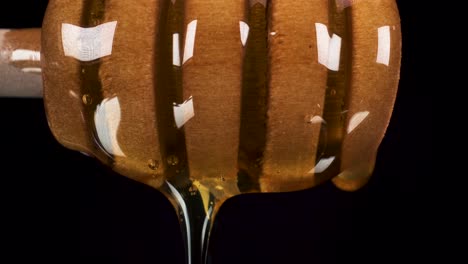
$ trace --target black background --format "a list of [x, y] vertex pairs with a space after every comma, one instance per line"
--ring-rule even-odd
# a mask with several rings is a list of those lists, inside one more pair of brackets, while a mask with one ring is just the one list
[[[394, 113], [386, 136], [380, 148], [374, 176], [366, 187], [354, 193], [341, 192], [329, 183], [313, 189], [294, 193], [276, 194], [242, 195], [228, 200], [221, 209], [212, 232], [211, 248], [213, 263], [396, 263], [417, 261], [423, 253], [416, 250], [423, 239], [421, 212], [420, 185], [431, 174], [432, 150], [432, 137], [429, 125], [432, 99], [420, 82], [417, 46], [421, 44], [418, 29], [423, 23], [418, 19], [415, 1], [398, 1], [402, 19], [403, 39], [403, 62], [399, 92]], [[1, 227], [2, 252], [26, 255], [55, 257], [61, 255], [87, 263], [99, 255], [127, 263], [184, 263], [183, 246], [175, 212], [162, 194], [155, 190], [112, 173], [90, 158], [60, 146], [50, 134], [44, 112], [42, 99], [12, 99], [0, 98], [0, 158]], [[0, 28], [40, 27], [47, 1], [31, 0], [15, 0], [13, 6], [0, 8]]]

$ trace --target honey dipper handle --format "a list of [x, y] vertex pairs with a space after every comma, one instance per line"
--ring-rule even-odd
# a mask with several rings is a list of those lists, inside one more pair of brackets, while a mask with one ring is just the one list
[[41, 28], [34, 28], [32, 29], [0, 29], [0, 97], [27, 97], [38, 98], [42, 97], [42, 83], [40, 55], [41, 39]]

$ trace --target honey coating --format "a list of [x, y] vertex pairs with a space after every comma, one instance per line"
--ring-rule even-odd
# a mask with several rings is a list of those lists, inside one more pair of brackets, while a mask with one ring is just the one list
[[[131, 2], [102, 0], [77, 2], [50, 1], [42, 30], [44, 97], [50, 127], [57, 140], [67, 147], [93, 155], [123, 175], [157, 188], [161, 187], [167, 180], [178, 186], [195, 182], [208, 189], [219, 200], [244, 192], [278, 192], [302, 190], [331, 179], [342, 190], [356, 190], [367, 182], [373, 170], [378, 148], [390, 119], [398, 85], [401, 50], [401, 37], [398, 11], [394, 0], [356, 1], [339, 2], [323, 0], [303, 1], [226, 1], [204, 0], [170, 1], [156, 0]], [[111, 55], [86, 63], [64, 55], [61, 30], [62, 22], [87, 28], [117, 20]], [[341, 39], [338, 70], [329, 69], [319, 61], [317, 24], [326, 26], [330, 39]], [[175, 125], [173, 105], [182, 103], [189, 98], [193, 100], [194, 114], [180, 129]], [[187, 58], [188, 25], [196, 20], [193, 43], [193, 57]], [[242, 22], [248, 25], [246, 43], [242, 38]], [[381, 34], [381, 28], [390, 30], [388, 42], [386, 36]], [[104, 124], [99, 124], [98, 114], [105, 114]], [[390, 50], [388, 64], [385, 60], [386, 48]]]
[[239, 146], [242, 78], [242, 71], [244, 52], [240, 37], [239, 21], [246, 21], [246, 1], [188, 0], [185, 3], [185, 25], [197, 19], [197, 29], [194, 47], [194, 56], [183, 65], [183, 80], [184, 98], [193, 97], [195, 114], [194, 118], [185, 125], [186, 145], [191, 178], [199, 179], [204, 177], [237, 179], [238, 150]]
[[[400, 22], [396, 3], [392, 0], [378, 0], [374, 1], [357, 1], [350, 9], [352, 30], [352, 56], [351, 61], [352, 67], [350, 89], [350, 93], [347, 104], [348, 111], [347, 116], [347, 125], [356, 113], [364, 111], [369, 112], [368, 118], [344, 138], [342, 149], [342, 157], [341, 172], [332, 181], [340, 188], [346, 190], [357, 190], [367, 182], [373, 171], [378, 148], [387, 128], [392, 113], [397, 91], [401, 58], [401, 33]], [[375, 62], [378, 49], [378, 27], [390, 26], [390, 51], [389, 66]]]
[[287, 181], [302, 181], [307, 187], [311, 187], [313, 174], [308, 172], [314, 168], [316, 151], [318, 144], [320, 128], [320, 124], [311, 124], [306, 121], [308, 116], [322, 116], [322, 109], [316, 105], [323, 104], [327, 77], [327, 69], [318, 63], [317, 46], [314, 30], [315, 23], [328, 24], [328, 1], [319, 0], [307, 1], [272, 1], [270, 8], [269, 31], [276, 34], [269, 37], [269, 62], [268, 81], [269, 89], [267, 119], [266, 144], [264, 153], [262, 174], [260, 178], [261, 191], [292, 191], [293, 189], [285, 188]]

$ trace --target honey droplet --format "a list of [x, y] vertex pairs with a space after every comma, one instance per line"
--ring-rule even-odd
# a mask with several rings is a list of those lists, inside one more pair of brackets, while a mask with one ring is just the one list
[[159, 161], [152, 159], [151, 158], [148, 162], [148, 167], [152, 170], [157, 170], [159, 167]]
[[178, 157], [174, 155], [171, 155], [167, 157], [167, 163], [172, 166], [174, 166], [178, 164], [179, 162], [179, 161]]
[[89, 94], [85, 94], [82, 96], [82, 100], [85, 105], [90, 105], [92, 102], [92, 98]]

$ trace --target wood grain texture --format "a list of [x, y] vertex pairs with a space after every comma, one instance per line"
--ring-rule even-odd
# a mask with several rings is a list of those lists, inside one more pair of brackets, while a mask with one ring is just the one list
[[[160, 12], [160, 0], [142, 1], [128, 3], [121, 1], [106, 1], [106, 7], [98, 23], [117, 21], [112, 54], [93, 62], [85, 63], [64, 55], [61, 32], [62, 22], [84, 27], [96, 26], [83, 22], [83, 14], [93, 10], [84, 10], [81, 0], [71, 3], [60, 1], [50, 1], [43, 25], [43, 35], [44, 59], [42, 63], [45, 88], [45, 104], [50, 127], [57, 140], [66, 147], [93, 155], [105, 163], [109, 162], [108, 158], [95, 143], [97, 139], [93, 138], [91, 117], [86, 113], [83, 101], [83, 80], [80, 76], [81, 66], [99, 63], [98, 72], [102, 99], [117, 97], [120, 103], [121, 113], [121, 120], [117, 134], [117, 139], [126, 157], [113, 157], [112, 164], [117, 172], [156, 187], [161, 186], [164, 167], [160, 153], [155, 106], [155, 81], [157, 77], [156, 64], [157, 58], [155, 46], [159, 24], [157, 23]], [[155, 160], [159, 165], [157, 170], [150, 169], [148, 165], [150, 160]]]
[[[269, 1], [267, 10], [260, 2], [250, 6], [251, 1], [192, 0], [171, 2], [159, 0], [126, 2], [114, 0], [106, 2], [102, 22], [118, 21], [112, 55], [99, 59], [100, 99], [119, 97], [122, 116], [117, 136], [118, 141], [126, 157], [112, 157], [112, 164], [118, 172], [157, 188], [162, 184], [165, 175], [175, 175], [188, 166], [190, 178], [213, 190], [221, 185], [228, 196], [240, 192], [237, 188], [239, 169], [249, 174], [250, 191], [271, 192], [300, 190], [311, 187], [339, 173], [332, 181], [343, 190], [354, 190], [365, 184], [372, 173], [378, 148], [390, 120], [398, 84], [401, 52], [401, 37], [398, 11], [394, 0], [357, 1], [347, 9], [345, 26], [346, 58], [340, 65], [348, 69], [335, 75], [318, 62], [316, 23], [328, 25], [330, 35], [335, 33], [330, 16], [330, 2], [326, 0], [294, 1], [283, 0]], [[61, 23], [68, 23], [84, 27], [82, 14], [87, 11], [81, 2], [50, 1], [44, 22], [42, 44], [44, 57], [42, 63], [47, 114], [53, 134], [65, 147], [89, 153], [106, 162], [108, 157], [98, 148], [89, 127], [89, 119], [83, 111], [83, 82], [79, 70], [83, 63], [65, 56], [61, 42]], [[337, 155], [336, 170], [330, 175], [315, 175], [314, 168], [320, 157], [316, 153], [321, 147], [321, 122], [310, 122], [313, 117], [326, 117], [323, 111], [328, 93], [332, 93], [333, 85], [340, 85], [339, 97], [330, 111], [337, 124], [333, 133], [336, 147], [329, 156]], [[184, 54], [187, 25], [197, 19], [193, 56], [180, 66], [172, 63], [172, 35], [177, 32], [180, 37], [180, 55]], [[171, 103], [180, 103], [193, 97], [195, 115], [180, 130], [175, 127]], [[390, 65], [377, 63], [378, 27], [390, 27]], [[250, 26], [250, 32], [245, 48], [241, 41], [239, 24], [242, 20]], [[350, 122], [356, 114], [370, 112], [352, 132], [347, 132]], [[178, 165], [172, 167], [167, 164], [167, 157], [178, 157]], [[160, 165], [153, 171], [148, 164], [151, 159]], [[345, 112], [345, 121], [337, 121], [342, 116], [335, 116], [335, 112]], [[339, 111], [344, 99], [344, 111]]]
[[42, 51], [43, 57], [41, 61], [42, 67], [44, 86], [44, 99], [46, 111], [50, 129], [57, 140], [66, 147], [75, 150], [92, 154], [94, 147], [87, 133], [87, 126], [82, 114], [82, 97], [80, 89], [81, 83], [77, 70], [80, 66], [80, 62], [70, 57], [65, 57], [62, 43], [61, 32], [62, 23], [68, 23], [76, 25], [80, 25], [83, 5], [82, 1], [65, 2], [63, 1], [50, 1], [44, 18], [42, 30]]
[[183, 65], [183, 77], [184, 99], [193, 96], [195, 115], [185, 126], [190, 174], [194, 179], [213, 178], [220, 179], [219, 183], [223, 186], [225, 180], [235, 187], [237, 180], [237, 170], [239, 139], [242, 80], [243, 48], [240, 37], [239, 21], [245, 21], [246, 2], [238, 0], [232, 1], [202, 0], [187, 0], [185, 4], [185, 25], [194, 20], [198, 20], [195, 42], [194, 56]]
[[[166, 164], [162, 159], [159, 137], [156, 102], [159, 95], [156, 91], [160, 88], [156, 86], [159, 75], [158, 67], [160, 54], [157, 45], [160, 27], [165, 25], [158, 23], [161, 15], [162, 1], [156, 0], [138, 0], [130, 2], [122, 1], [107, 1], [104, 17], [105, 22], [117, 21], [117, 26], [113, 44], [114, 48], [111, 56], [103, 58], [99, 74], [103, 89], [103, 98], [110, 98], [117, 97], [120, 103], [121, 111], [121, 120], [117, 137], [119, 144], [126, 156], [122, 157], [116, 156], [114, 165], [116, 170], [144, 181], [155, 182], [151, 178], [162, 177]], [[156, 170], [151, 170], [148, 165], [149, 160], [156, 160], [160, 167]]]
[[[399, 16], [395, 0], [376, 0], [372, 1], [358, 1], [351, 6], [352, 34], [352, 69], [350, 93], [347, 105], [348, 109], [346, 127], [348, 127], [350, 119], [358, 112], [369, 111], [368, 117], [350, 133], [345, 136], [342, 147], [342, 156], [341, 173], [332, 180], [340, 188], [346, 190], [355, 190], [361, 187], [367, 182], [373, 171], [378, 148], [382, 140], [391, 117], [398, 87], [401, 53], [401, 33]], [[389, 65], [376, 63], [378, 47], [378, 27], [390, 26], [391, 47]]]
[[313, 185], [313, 173], [308, 173], [315, 167], [315, 158], [320, 132], [320, 124], [312, 124], [308, 122], [312, 116], [322, 116], [322, 109], [318, 107], [319, 104], [323, 105], [327, 78], [327, 69], [318, 63], [315, 29], [315, 23], [328, 24], [328, 0], [298, 1], [279, 0], [270, 2], [270, 20], [269, 31], [276, 34], [269, 37], [269, 87], [266, 143], [263, 162], [263, 170], [260, 180], [260, 190], [265, 192], [278, 191], [290, 191], [307, 188]]

